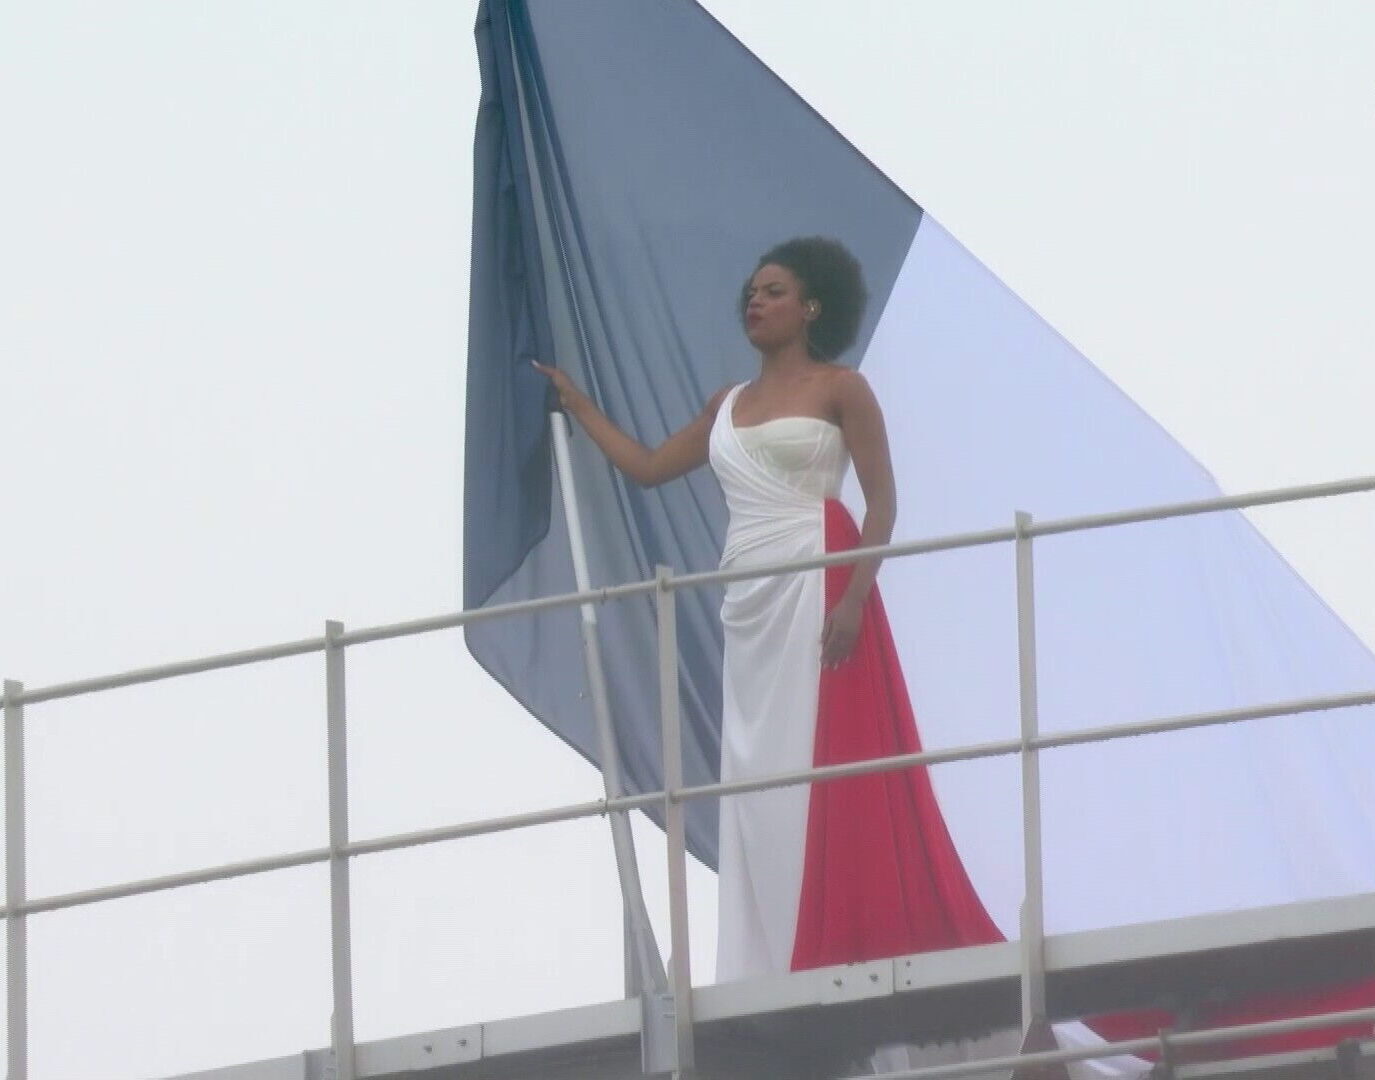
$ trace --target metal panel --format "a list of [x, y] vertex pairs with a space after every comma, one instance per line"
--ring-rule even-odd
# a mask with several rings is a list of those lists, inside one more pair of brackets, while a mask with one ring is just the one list
[[1019, 973], [1020, 947], [1018, 942], [1006, 942], [904, 957], [894, 960], [895, 989], [899, 991], [922, 991], [1013, 978]]
[[416, 1072], [479, 1061], [483, 1055], [483, 1030], [480, 1024], [391, 1039], [360, 1045], [355, 1053], [359, 1077], [379, 1077]]
[[556, 1011], [533, 1016], [500, 1020], [483, 1024], [483, 1048], [485, 1057], [522, 1053], [538, 1049], [573, 1046], [578, 1044], [622, 1036], [638, 1034], [640, 1019], [638, 1002], [629, 999]]
[[1309, 940], [1326, 935], [1375, 933], [1375, 892], [1230, 912], [1217, 912], [1185, 918], [1050, 936], [1046, 940], [1047, 970], [1062, 971], [1104, 964], [1116, 964], [1291, 940]]

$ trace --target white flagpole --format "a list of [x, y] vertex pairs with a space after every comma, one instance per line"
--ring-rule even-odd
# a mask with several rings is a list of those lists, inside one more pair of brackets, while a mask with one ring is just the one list
[[[644, 901], [628, 814], [623, 811], [609, 814], [616, 861], [625, 914], [627, 957], [627, 996], [667, 993], [667, 979]], [[619, 753], [612, 722], [600, 650], [596, 608], [591, 602], [581, 605], [581, 630], [587, 677], [596, 724], [606, 797], [613, 799], [624, 794], [619, 761]], [[571, 462], [568, 421], [564, 413], [556, 409], [549, 413], [554, 451], [577, 589], [581, 592], [591, 589], [590, 579]]]

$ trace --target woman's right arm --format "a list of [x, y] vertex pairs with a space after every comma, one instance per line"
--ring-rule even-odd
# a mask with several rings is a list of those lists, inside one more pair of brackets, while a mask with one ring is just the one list
[[696, 418], [653, 449], [646, 447], [621, 430], [559, 369], [535, 363], [535, 367], [553, 383], [563, 408], [574, 417], [610, 461], [627, 476], [642, 486], [652, 487], [683, 475], [707, 461], [710, 431], [728, 387], [718, 390]]

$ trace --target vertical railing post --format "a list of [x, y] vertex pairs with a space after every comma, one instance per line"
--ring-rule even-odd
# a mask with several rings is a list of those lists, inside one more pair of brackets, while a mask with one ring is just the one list
[[683, 776], [675, 595], [670, 567], [656, 566], [656, 595], [663, 774], [665, 794], [664, 812], [667, 847], [671, 956], [670, 963], [670, 989], [673, 1003], [676, 1050], [673, 1080], [689, 1077], [695, 1068], [689, 923], [688, 917], [685, 824], [685, 805], [674, 796], [683, 784]]
[[23, 683], [12, 680], [4, 680], [4, 702], [6, 904], [10, 912], [6, 922], [7, 1080], [26, 1080], [28, 1052], [27, 931], [25, 914], [15, 912], [27, 901], [24, 726], [22, 698]]
[[327, 620], [325, 628], [327, 751], [330, 869], [332, 988], [333, 1009], [331, 1027], [331, 1040], [335, 1065], [335, 1080], [355, 1080], [351, 940], [351, 916], [349, 860], [345, 850], [349, 839], [348, 808], [348, 776], [345, 665], [345, 650], [339, 639], [345, 631], [341, 622]]
[[1030, 514], [1018, 511], [1015, 517], [1015, 550], [1021, 754], [1021, 779], [1023, 803], [1024, 899], [1021, 912], [1021, 978], [1023, 1038], [1031, 1034], [1033, 1026], [1044, 1023], [1046, 1015], [1045, 990], [1042, 835], [1039, 753], [1033, 741], [1039, 734], [1034, 588], [1034, 570]]

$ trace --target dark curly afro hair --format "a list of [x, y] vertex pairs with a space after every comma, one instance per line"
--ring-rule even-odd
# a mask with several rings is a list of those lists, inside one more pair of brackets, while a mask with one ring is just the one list
[[[794, 274], [803, 285], [804, 300], [816, 300], [820, 311], [808, 330], [808, 347], [813, 359], [833, 361], [854, 343], [868, 298], [860, 264], [845, 246], [837, 240], [821, 237], [792, 238], [767, 251], [758, 261], [754, 273], [766, 265], [782, 266]], [[743, 322], [753, 272], [742, 289], [739, 310]]]

